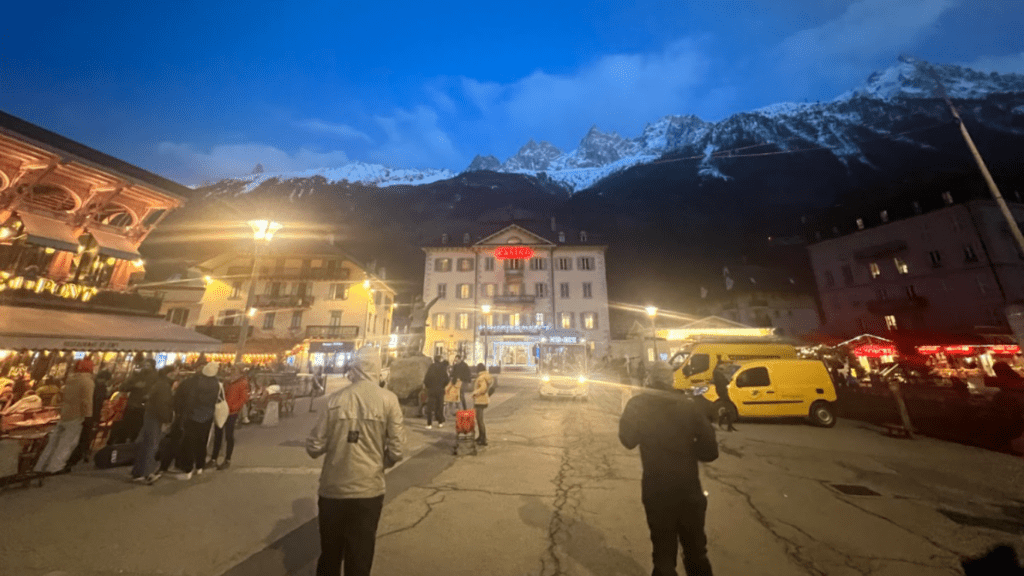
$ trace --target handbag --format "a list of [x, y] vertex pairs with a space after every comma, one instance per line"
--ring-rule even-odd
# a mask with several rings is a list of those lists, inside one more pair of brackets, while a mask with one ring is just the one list
[[222, 383], [219, 383], [219, 391], [217, 403], [215, 404], [214, 419], [215, 423], [218, 428], [223, 428], [229, 416], [229, 408]]

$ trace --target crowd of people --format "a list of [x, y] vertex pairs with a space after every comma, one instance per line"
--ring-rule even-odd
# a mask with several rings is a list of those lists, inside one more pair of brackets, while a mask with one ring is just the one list
[[477, 433], [476, 443], [482, 446], [487, 446], [486, 426], [484, 420], [484, 414], [494, 387], [494, 378], [483, 363], [479, 363], [475, 368], [471, 368], [461, 356], [457, 356], [451, 365], [438, 354], [425, 374], [423, 382], [425, 394], [425, 415], [428, 429], [432, 429], [435, 420], [439, 428], [443, 428], [446, 418], [453, 417], [458, 410], [474, 410]]

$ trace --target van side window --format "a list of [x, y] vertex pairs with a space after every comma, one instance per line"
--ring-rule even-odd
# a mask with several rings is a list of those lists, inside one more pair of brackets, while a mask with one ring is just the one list
[[710, 358], [708, 354], [694, 354], [691, 359], [688, 371], [690, 375], [699, 374], [707, 371], [710, 367]]
[[736, 379], [736, 385], [738, 388], [751, 387], [766, 387], [770, 385], [770, 382], [767, 368], [763, 367], [755, 367], [744, 371], [739, 374]]

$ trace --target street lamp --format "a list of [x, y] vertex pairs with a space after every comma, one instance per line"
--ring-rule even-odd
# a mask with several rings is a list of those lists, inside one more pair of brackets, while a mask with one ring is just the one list
[[244, 349], [247, 340], [250, 317], [255, 315], [253, 304], [258, 276], [261, 249], [269, 244], [275, 233], [282, 228], [281, 224], [273, 221], [263, 220], [251, 220], [247, 222], [253, 231], [254, 247], [254, 261], [247, 293], [245, 310], [241, 317], [241, 328], [234, 361], [235, 364], [241, 363]]
[[[488, 333], [484, 329], [484, 363], [487, 364], [488, 360], [489, 353], [488, 346]], [[481, 307], [481, 311], [485, 316], [490, 314], [491, 310], [491, 304], [482, 304]]]
[[644, 307], [646, 313], [649, 317], [651, 322], [652, 339], [654, 350], [655, 362], [658, 358], [655, 321], [658, 311], [658, 307], [651, 305]]

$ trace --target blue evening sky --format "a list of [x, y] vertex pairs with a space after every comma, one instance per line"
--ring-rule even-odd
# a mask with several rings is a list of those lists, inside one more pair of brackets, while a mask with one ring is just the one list
[[1024, 2], [1020, 0], [691, 0], [460, 2], [321, 2], [182, 0], [167, 2], [78, 1], [22, 2], [6, 6], [4, 31], [0, 36], [0, 109], [140, 166], [188, 184], [249, 172], [258, 161], [268, 170], [294, 170], [364, 161], [399, 167], [464, 169], [475, 154], [493, 154], [503, 161], [532, 137], [571, 151], [592, 125], [633, 138], [650, 122], [668, 114], [695, 114], [707, 120], [781, 101], [827, 100], [862, 83], [870, 72], [892, 66], [901, 52], [934, 62], [966, 64], [1005, 72], [1024, 72]]

